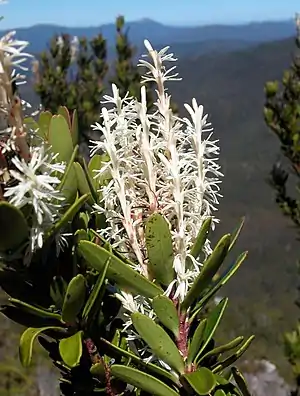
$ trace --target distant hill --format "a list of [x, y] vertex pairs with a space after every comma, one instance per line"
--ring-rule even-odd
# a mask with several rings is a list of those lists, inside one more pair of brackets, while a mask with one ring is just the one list
[[[293, 35], [295, 31], [294, 23], [292, 20], [273, 22], [258, 22], [241, 25], [214, 25], [190, 27], [190, 26], [183, 27], [165, 25], [149, 19], [142, 19], [144, 20], [126, 23], [128, 29], [130, 41], [140, 49], [145, 38], [149, 39], [154, 45], [168, 45], [174, 43], [183, 43], [189, 45], [195, 42], [209, 42], [213, 45], [219, 42], [232, 44], [237, 42], [246, 44], [272, 41], [289, 37]], [[90, 38], [101, 32], [107, 40], [109, 47], [114, 46], [115, 38], [115, 25], [112, 23], [96, 27], [67, 27], [52, 25], [37, 25], [27, 28], [17, 28], [18, 38], [30, 42], [30, 51], [36, 53], [44, 50], [52, 37], [56, 34], [66, 33], [75, 36], [83, 36]]]

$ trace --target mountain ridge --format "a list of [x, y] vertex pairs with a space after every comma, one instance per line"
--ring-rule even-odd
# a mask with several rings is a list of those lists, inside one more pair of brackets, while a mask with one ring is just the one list
[[[124, 29], [128, 29], [128, 36], [133, 45], [140, 47], [145, 38], [149, 39], [153, 45], [168, 45], [172, 42], [185, 44], [202, 41], [237, 40], [253, 43], [272, 41], [289, 37], [294, 35], [295, 29], [293, 20], [254, 22], [236, 25], [223, 25], [219, 24], [195, 26], [178, 26], [166, 25], [146, 18], [142, 20], [133, 22], [127, 22]], [[51, 24], [39, 24], [29, 27], [16, 29], [18, 39], [30, 42], [29, 51], [36, 53], [45, 50], [50, 40], [53, 36], [65, 33], [74, 36], [84, 36], [90, 39], [101, 32], [107, 41], [108, 46], [114, 46], [116, 30], [114, 22], [98, 26], [88, 27], [69, 27]], [[6, 29], [0, 31], [2, 35], [10, 30]]]

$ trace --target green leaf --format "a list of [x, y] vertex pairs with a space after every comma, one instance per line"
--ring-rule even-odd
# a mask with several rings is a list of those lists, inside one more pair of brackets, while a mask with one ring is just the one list
[[226, 394], [222, 389], [218, 389], [214, 394], [214, 396], [226, 396]]
[[159, 295], [154, 298], [152, 302], [152, 307], [161, 323], [167, 328], [172, 331], [176, 338], [179, 336], [179, 318], [178, 313], [174, 304], [171, 299], [163, 295]]
[[244, 354], [251, 344], [255, 337], [254, 336], [250, 336], [238, 350], [233, 354], [228, 357], [222, 361], [219, 362], [214, 366], [212, 371], [215, 373], [220, 372], [234, 363]]
[[23, 243], [27, 240], [29, 233], [29, 229], [25, 218], [22, 212], [17, 208], [9, 203], [5, 201], [0, 201], [0, 225], [1, 223], [0, 232], [0, 251], [4, 252], [7, 251], [16, 249]]
[[89, 240], [89, 237], [87, 231], [83, 229], [79, 229], [75, 232], [74, 236], [77, 238], [75, 239], [77, 243], [81, 240]]
[[30, 365], [32, 358], [33, 344], [38, 335], [48, 330], [64, 330], [63, 328], [51, 326], [46, 326], [48, 327], [36, 328], [29, 328], [25, 330], [21, 336], [20, 340], [19, 349], [19, 355], [21, 363], [24, 367], [28, 367]]
[[210, 299], [220, 290], [220, 288], [226, 284], [236, 272], [239, 268], [245, 259], [246, 259], [248, 252], [245, 252], [241, 254], [233, 265], [229, 267], [229, 269], [222, 274], [218, 279], [206, 293], [197, 305], [192, 317], [191, 317], [190, 321], [194, 320], [193, 319]]
[[207, 325], [207, 319], [202, 319], [204, 320], [201, 320], [196, 329], [194, 334], [190, 345], [188, 350], [188, 354], [187, 363], [190, 364], [193, 362], [197, 355], [202, 342], [203, 342], [204, 332]]
[[85, 176], [86, 180], [87, 180], [90, 191], [93, 198], [95, 202], [97, 202], [99, 201], [99, 197], [97, 192], [94, 186], [93, 180], [91, 176], [88, 168], [84, 159], [82, 159], [83, 169]]
[[202, 367], [196, 371], [191, 373], [185, 374], [182, 376], [189, 384], [192, 388], [197, 394], [198, 395], [207, 395], [211, 394], [211, 393], [217, 384], [216, 380], [214, 375], [208, 368]]
[[60, 340], [59, 345], [59, 350], [61, 357], [63, 361], [67, 366], [72, 368], [78, 365], [80, 361], [82, 354], [82, 341], [83, 331], [78, 331], [78, 332], [74, 334], [70, 337]]
[[235, 348], [241, 344], [243, 342], [244, 338], [243, 336], [240, 336], [236, 338], [228, 343], [217, 347], [208, 352], [200, 358], [197, 362], [198, 366], [200, 363], [200, 362], [210, 356], [222, 354], [222, 353], [227, 352]]
[[[79, 147], [77, 144], [74, 149], [72, 153], [72, 155], [68, 163], [65, 171], [63, 177], [59, 186], [60, 191], [61, 190], [65, 183], [69, 173], [70, 173], [71, 167], [72, 169], [73, 164], [78, 152]], [[73, 182], [74, 184], [74, 179]]]
[[12, 298], [8, 298], [9, 302], [16, 306], [21, 308], [25, 311], [37, 316], [44, 318], [55, 319], [59, 321], [61, 320], [61, 316], [58, 314], [52, 312], [45, 309], [39, 308], [22, 301]]
[[73, 204], [76, 199], [77, 195], [78, 188], [76, 175], [76, 171], [74, 166], [74, 162], [72, 162], [69, 167], [64, 174], [63, 179], [62, 178], [63, 186], [62, 183], [59, 187], [61, 192], [65, 198], [67, 204]]
[[161, 376], [171, 381], [175, 384], [179, 385], [178, 381], [177, 376], [162, 368], [154, 364], [145, 362], [144, 360], [130, 352], [121, 347], [122, 346], [119, 347], [115, 345], [103, 338], [100, 338], [100, 341], [103, 343], [110, 349], [115, 353], [120, 356], [126, 358], [136, 365], [136, 366], [141, 367], [146, 371], [148, 370], [152, 373], [161, 377]]
[[108, 170], [103, 173], [96, 178], [95, 177], [100, 169], [101, 170], [105, 163], [109, 161], [109, 157], [105, 154], [99, 155], [97, 154], [93, 156], [89, 162], [88, 167], [89, 173], [94, 186], [95, 190], [98, 190], [100, 185], [106, 180], [110, 180], [111, 178], [110, 171]]
[[66, 199], [67, 203], [73, 203], [76, 197], [78, 187], [76, 181], [76, 172], [74, 166], [74, 161], [77, 155], [78, 150], [79, 146], [75, 146], [70, 160], [64, 173], [60, 184], [58, 187]]
[[155, 323], [152, 319], [145, 315], [140, 313], [133, 313], [131, 317], [133, 325], [137, 332], [148, 345], [153, 352], [158, 358], [162, 360], [176, 371], [181, 374], [183, 374], [185, 369], [183, 359], [177, 347], [168, 334], [164, 330], [162, 327]]
[[89, 318], [89, 317], [98, 298], [101, 293], [109, 266], [111, 261], [111, 257], [109, 257], [106, 262], [104, 269], [100, 275], [99, 275], [91, 293], [90, 294], [83, 311], [82, 318], [85, 323]]
[[[77, 183], [79, 192], [83, 195], [86, 194], [91, 194], [91, 192], [85, 173], [81, 166], [78, 162], [74, 162], [74, 167], [76, 174]], [[95, 202], [91, 195], [88, 201], [88, 203], [92, 206]]]
[[116, 283], [120, 288], [123, 288], [134, 294], [139, 294], [145, 297], [151, 298], [164, 293], [160, 288], [133, 269], [111, 253], [105, 249], [89, 241], [80, 241], [78, 245], [78, 252], [89, 264], [99, 272], [102, 273], [106, 265], [107, 259], [111, 257], [111, 262], [107, 270], [107, 274], [106, 275], [109, 280]]
[[248, 389], [245, 378], [243, 376], [239, 370], [235, 367], [233, 367], [231, 368], [234, 379], [243, 396], [251, 396], [251, 395]]
[[228, 298], [225, 298], [220, 301], [220, 303], [212, 310], [207, 319], [207, 324], [204, 331], [203, 337], [203, 341], [196, 357], [196, 359], [197, 363], [201, 355], [204, 350], [214, 335], [215, 332], [223, 316], [223, 315], [228, 303]]
[[70, 114], [66, 106], [60, 106], [58, 110], [58, 114], [63, 116], [67, 122], [69, 130], [71, 130], [71, 121]]
[[100, 378], [101, 380], [105, 380], [105, 376], [106, 374], [104, 364], [102, 362], [98, 362], [98, 363], [93, 364], [90, 369], [90, 374], [91, 372], [92, 376]]
[[71, 279], [66, 292], [62, 309], [62, 320], [66, 323], [71, 324], [75, 323], [78, 315], [83, 307], [85, 301], [86, 291], [86, 285], [84, 276], [82, 274], [78, 274], [78, 275]]
[[196, 239], [191, 249], [191, 254], [196, 260], [202, 252], [205, 243], [208, 235], [211, 228], [212, 218], [210, 217], [204, 221], [200, 229]]
[[57, 232], [62, 229], [72, 220], [75, 215], [85, 203], [88, 199], [90, 195], [83, 195], [71, 206], [68, 209], [63, 215], [46, 234], [46, 239], [53, 235]]
[[177, 392], [165, 384], [161, 381], [150, 375], [133, 368], [120, 365], [111, 365], [111, 374], [115, 377], [121, 380], [126, 383], [128, 383], [139, 389], [143, 390], [150, 395], [157, 396], [178, 396]]
[[150, 272], [154, 279], [164, 286], [168, 286], [174, 279], [174, 270], [173, 265], [174, 257], [172, 239], [168, 223], [162, 215], [158, 213], [155, 213], [146, 220], [145, 233], [145, 239], [149, 262], [148, 264]]
[[79, 133], [78, 120], [77, 109], [73, 110], [72, 119], [71, 134], [74, 146], [78, 144], [79, 138]]
[[58, 153], [58, 161], [63, 161], [68, 163], [72, 156], [73, 150], [73, 144], [71, 135], [69, 127], [67, 122], [65, 118], [61, 115], [54, 115], [51, 119], [49, 129], [48, 139], [49, 143], [52, 147], [52, 151], [55, 153]]
[[38, 122], [39, 128], [38, 135], [44, 140], [45, 138], [48, 142], [48, 138], [49, 132], [50, 122], [52, 118], [52, 116], [51, 112], [47, 111], [45, 111], [40, 113]]
[[233, 232], [230, 245], [228, 251], [228, 252], [232, 249], [236, 242], [244, 225], [245, 219], [245, 217], [244, 216], [241, 220], [240, 224], [234, 232]]
[[185, 298], [182, 304], [182, 310], [187, 310], [195, 301], [211, 282], [214, 276], [217, 272], [221, 266], [227, 254], [231, 239], [230, 233], [221, 238], [217, 245], [211, 254], [204, 263], [199, 275], [195, 280]]
[[229, 384], [229, 380], [223, 376], [225, 375], [222, 373], [223, 375], [214, 374], [215, 378], [216, 378], [217, 384], [221, 385], [225, 385], [225, 386]]

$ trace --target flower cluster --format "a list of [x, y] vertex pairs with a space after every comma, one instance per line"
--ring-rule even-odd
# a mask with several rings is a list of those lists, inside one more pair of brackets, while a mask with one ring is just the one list
[[25, 76], [15, 70], [23, 72], [28, 70], [24, 62], [33, 56], [24, 51], [29, 43], [15, 39], [15, 31], [7, 34], [0, 39], [0, 199], [5, 199], [18, 208], [31, 207], [31, 235], [29, 252], [33, 252], [37, 248], [43, 246], [43, 235], [46, 229], [57, 218], [59, 205], [64, 199], [56, 189], [60, 182], [57, 175], [64, 172], [65, 168], [64, 164], [57, 163], [56, 158], [45, 146], [45, 142], [36, 139], [36, 131], [25, 127], [23, 113], [25, 102], [21, 101], [17, 94], [17, 86], [25, 82]]
[[[106, 214], [108, 228], [99, 231], [135, 263], [136, 270], [148, 277], [144, 232], [144, 217], [159, 211], [168, 222], [171, 230], [175, 255], [174, 268], [177, 276], [165, 292], [182, 301], [191, 283], [199, 273], [202, 263], [197, 261], [189, 254], [192, 245], [201, 226], [208, 217], [212, 217], [218, 203], [220, 178], [222, 174], [217, 163], [219, 151], [216, 140], [212, 140], [212, 128], [201, 106], [194, 98], [191, 105], [184, 105], [191, 118], [180, 118], [171, 111], [171, 97], [164, 86], [166, 81], [178, 80], [178, 73], [173, 73], [175, 66], [167, 69], [164, 63], [177, 61], [172, 54], [167, 54], [168, 46], [157, 53], [148, 41], [144, 41], [152, 62], [142, 59], [139, 64], [148, 70], [142, 82], [156, 81], [157, 87], [157, 98], [154, 112], [147, 112], [147, 102], [145, 85], [141, 87], [141, 100], [127, 96], [121, 99], [117, 86], [112, 86], [112, 96], [105, 96], [103, 101], [111, 107], [102, 109], [102, 123], [97, 123], [92, 127], [103, 134], [103, 140], [92, 142], [92, 155], [99, 150], [106, 152], [110, 160], [104, 164], [96, 177], [109, 170], [112, 178], [109, 184], [101, 187], [103, 202], [94, 209]], [[212, 252], [208, 242], [205, 247], [206, 255]], [[188, 266], [188, 260], [193, 264]], [[214, 222], [219, 221], [213, 217]]]

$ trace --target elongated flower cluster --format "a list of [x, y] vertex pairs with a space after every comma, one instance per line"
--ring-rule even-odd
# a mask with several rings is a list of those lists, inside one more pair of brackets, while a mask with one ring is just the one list
[[[171, 98], [165, 87], [165, 81], [179, 80], [177, 73], [173, 73], [176, 66], [167, 69], [164, 63], [177, 61], [172, 54], [167, 54], [168, 46], [157, 53], [148, 41], [144, 41], [152, 63], [142, 59], [139, 64], [148, 70], [142, 82], [156, 81], [157, 87], [157, 98], [154, 112], [147, 112], [146, 88], [141, 86], [141, 100], [127, 96], [122, 99], [116, 86], [112, 85], [112, 96], [105, 96], [103, 104], [109, 104], [110, 108], [102, 108], [102, 124], [97, 123], [92, 127], [103, 134], [103, 141], [92, 142], [92, 154], [100, 150], [105, 152], [110, 158], [97, 173], [99, 177], [109, 169], [112, 179], [108, 185], [101, 188], [103, 203], [95, 209], [105, 213], [109, 225], [107, 229], [102, 230], [103, 234], [134, 262], [136, 270], [148, 277], [144, 232], [144, 220], [151, 214], [157, 212], [162, 213], [169, 224], [172, 236], [175, 255], [174, 266], [177, 276], [167, 290], [166, 294], [172, 293], [173, 297], [183, 300], [191, 283], [200, 271], [201, 263], [190, 256], [190, 249], [204, 220], [212, 216], [218, 203], [220, 176], [220, 167], [217, 163], [219, 149], [215, 141], [211, 140], [212, 132], [211, 125], [204, 114], [202, 105], [198, 105], [195, 99], [185, 107], [191, 118], [180, 118], [173, 114], [170, 102]], [[210, 247], [208, 242], [205, 247], [205, 254], [210, 254]], [[186, 266], [188, 256], [193, 266]]]

